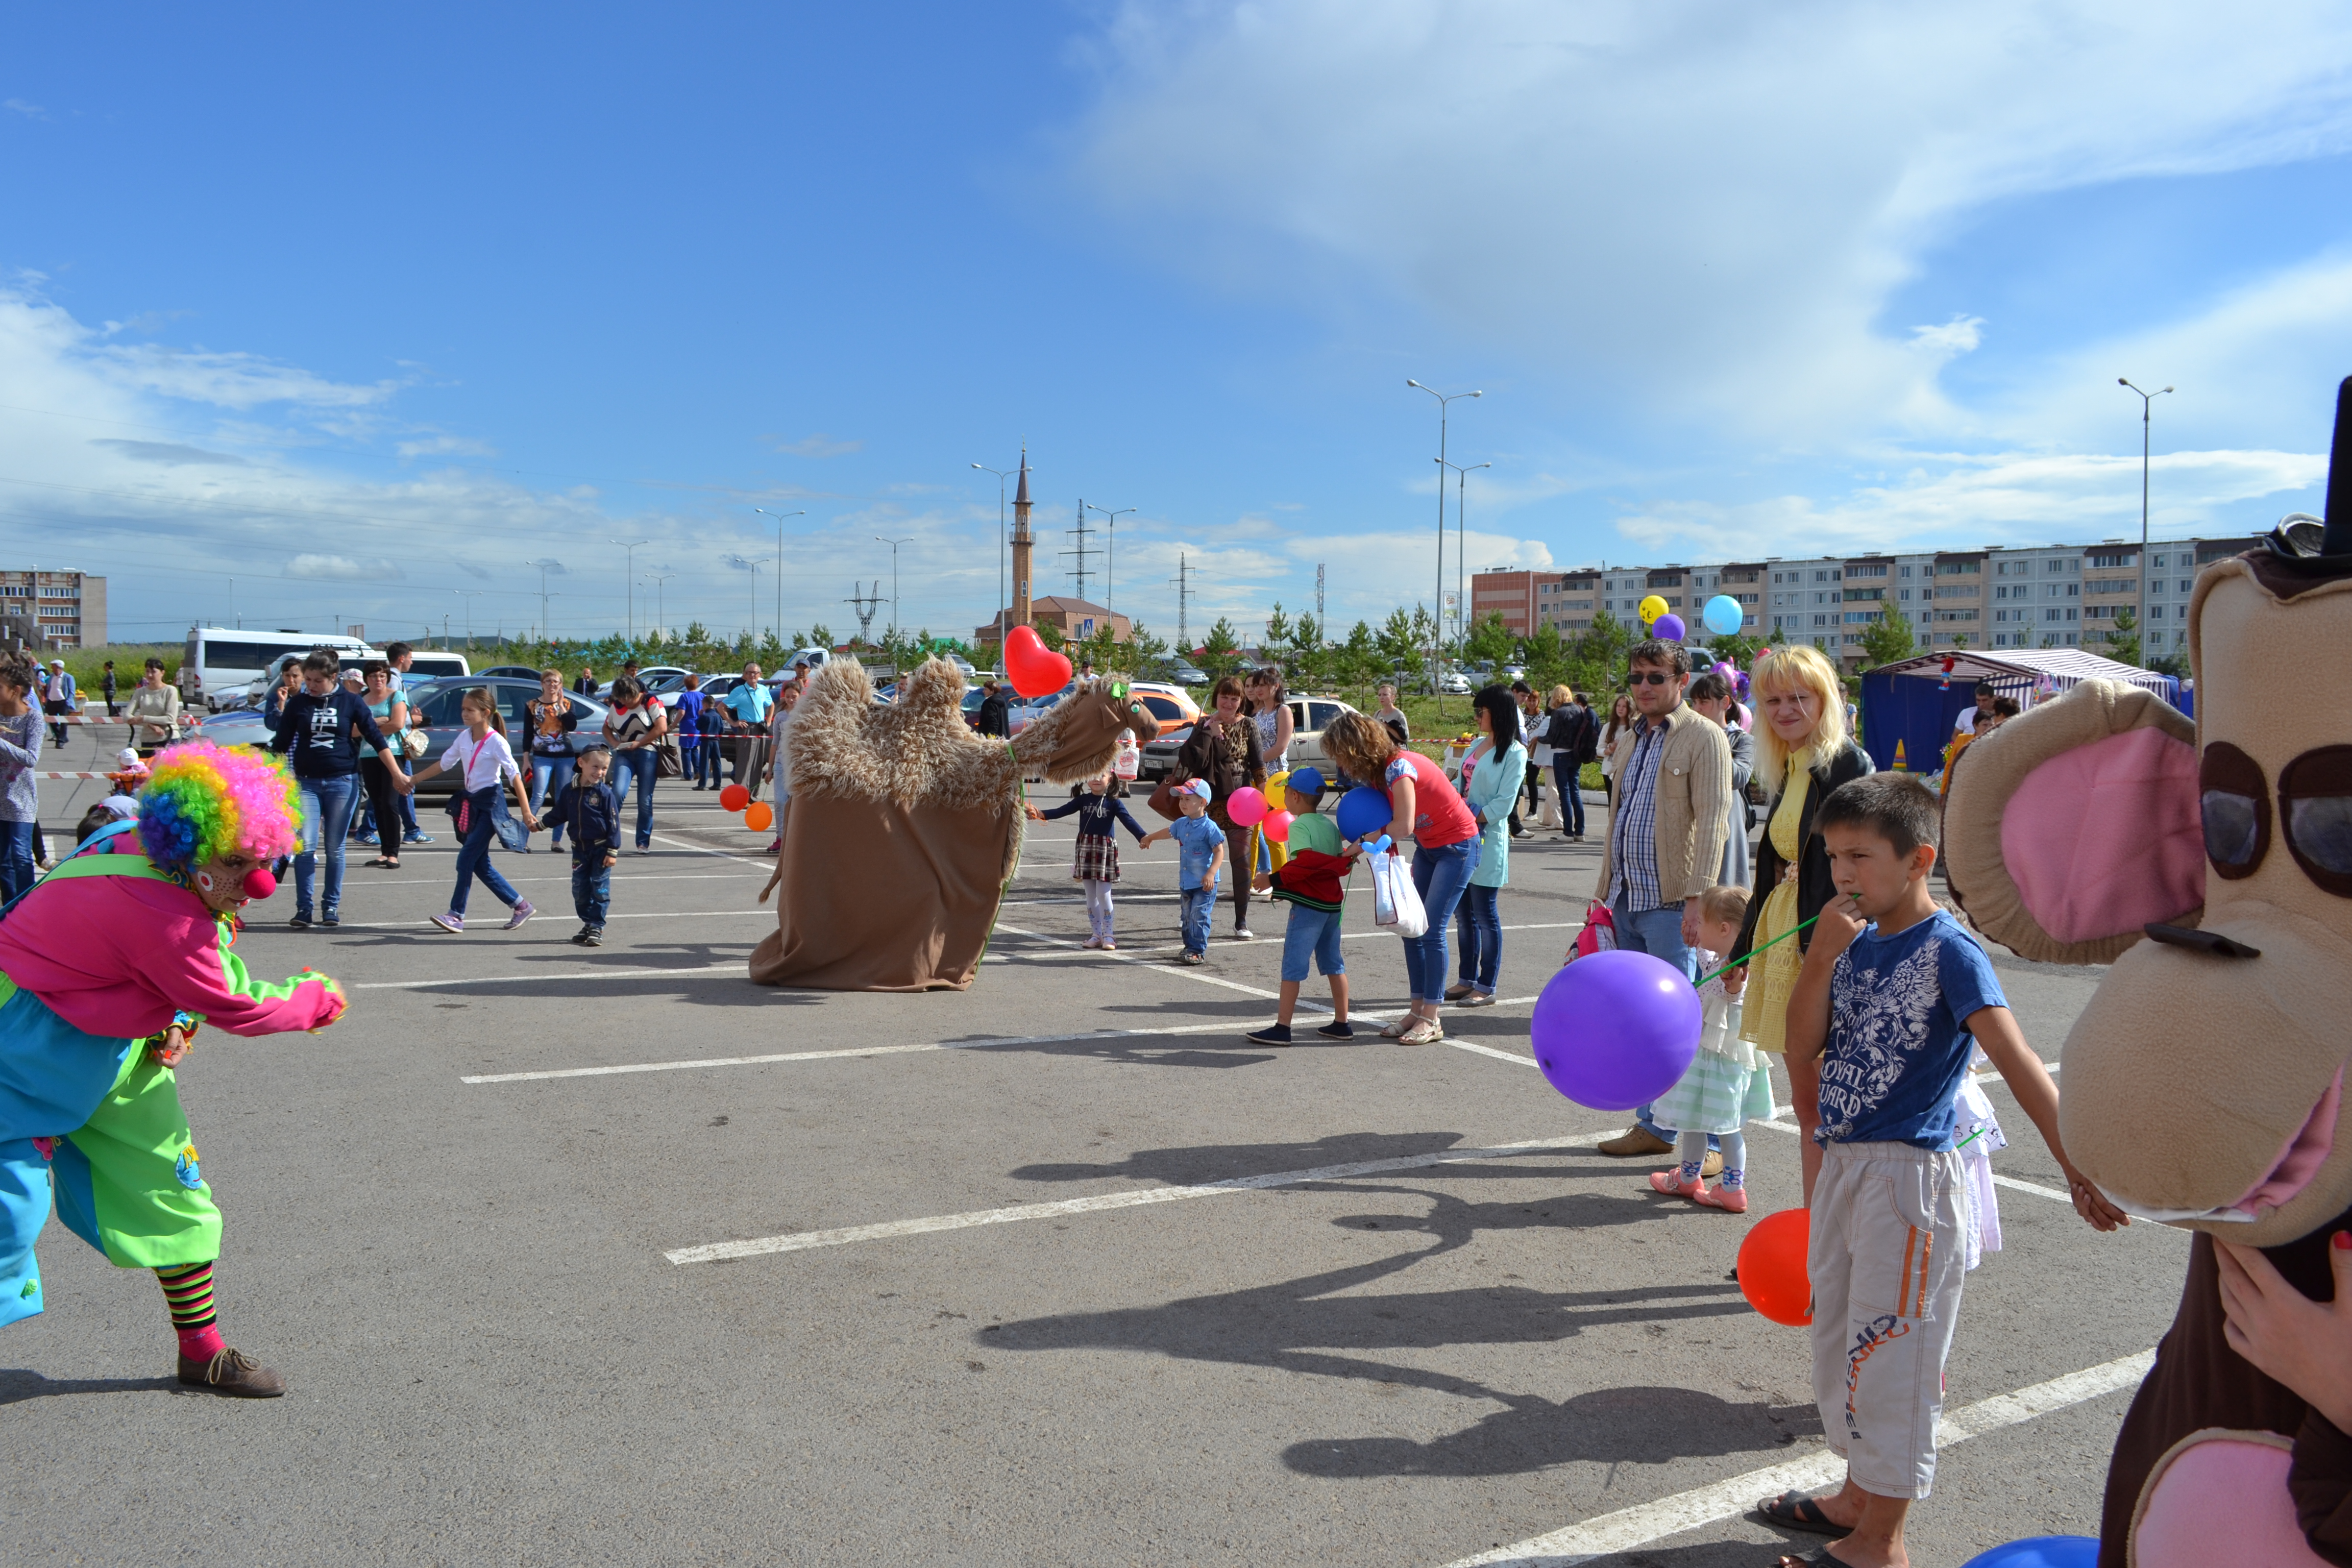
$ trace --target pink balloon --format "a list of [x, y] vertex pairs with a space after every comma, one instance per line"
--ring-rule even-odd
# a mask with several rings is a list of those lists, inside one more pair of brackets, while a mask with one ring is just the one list
[[1292, 814], [1285, 810], [1276, 810], [1267, 814], [1263, 820], [1262, 830], [1265, 837], [1274, 843], [1286, 843], [1294, 818]]
[[1234, 825], [1244, 826], [1254, 826], [1266, 816], [1269, 807], [1262, 793], [1255, 787], [1244, 786], [1233, 792], [1226, 801], [1228, 817]]

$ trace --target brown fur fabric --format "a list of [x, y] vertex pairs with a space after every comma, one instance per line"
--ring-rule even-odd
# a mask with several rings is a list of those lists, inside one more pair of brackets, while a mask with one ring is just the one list
[[788, 764], [792, 786], [774, 885], [782, 884], [778, 925], [751, 955], [751, 976], [757, 983], [827, 989], [905, 991], [967, 988], [978, 971], [1003, 887], [1018, 863], [1024, 821], [1020, 778], [1033, 770], [1059, 784], [1091, 775], [1109, 765], [1122, 728], [1149, 738], [1157, 729], [1147, 710], [1095, 681], [1065, 698], [1010, 745], [972, 734], [961, 717], [963, 678], [954, 666], [934, 658], [907, 678], [897, 704], [877, 704], [866, 672], [854, 663], [831, 663], [816, 674], [791, 719]]

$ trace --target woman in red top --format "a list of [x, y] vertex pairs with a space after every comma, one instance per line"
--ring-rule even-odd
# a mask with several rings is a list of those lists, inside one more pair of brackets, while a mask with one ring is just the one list
[[1408, 836], [1416, 843], [1412, 873], [1429, 921], [1423, 936], [1404, 940], [1409, 981], [1415, 1001], [1407, 1014], [1381, 1032], [1409, 1045], [1433, 1043], [1444, 1038], [1439, 1016], [1448, 973], [1446, 931], [1480, 853], [1480, 839], [1475, 819], [1437, 763], [1418, 752], [1401, 748], [1387, 727], [1360, 713], [1347, 712], [1333, 720], [1322, 735], [1325, 752], [1351, 780], [1386, 790], [1391, 803], [1391, 853], [1400, 853]]

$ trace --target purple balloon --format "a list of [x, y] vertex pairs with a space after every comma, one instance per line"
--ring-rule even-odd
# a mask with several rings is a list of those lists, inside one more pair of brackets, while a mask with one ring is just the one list
[[1718, 661], [1714, 667], [1713, 672], [1725, 678], [1727, 681], [1735, 680], [1740, 673], [1735, 665], [1728, 661]]
[[1652, 624], [1651, 632], [1654, 637], [1666, 641], [1680, 641], [1685, 634], [1685, 625], [1679, 616], [1670, 613], [1660, 616]]
[[1534, 1009], [1531, 1032], [1538, 1066], [1553, 1088], [1573, 1101], [1595, 1110], [1622, 1111], [1652, 1101], [1673, 1087], [1689, 1068], [1696, 1053], [1703, 1023], [1703, 1004], [1684, 973], [1647, 953], [1620, 948], [1591, 954], [1564, 966], [1546, 985]]

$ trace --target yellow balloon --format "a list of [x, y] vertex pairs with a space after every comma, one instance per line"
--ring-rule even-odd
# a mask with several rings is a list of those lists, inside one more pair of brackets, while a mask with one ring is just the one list
[[1656, 620], [1667, 613], [1668, 605], [1662, 595], [1652, 595], [1643, 598], [1638, 606], [1638, 614], [1644, 626]]

